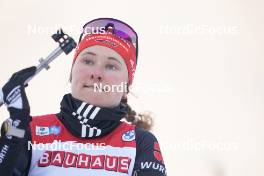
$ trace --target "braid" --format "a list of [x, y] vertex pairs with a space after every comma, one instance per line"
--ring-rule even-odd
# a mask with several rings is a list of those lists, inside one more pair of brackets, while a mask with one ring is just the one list
[[149, 131], [152, 128], [153, 124], [153, 119], [150, 114], [151, 113], [141, 113], [137, 114], [137, 112], [133, 110], [129, 104], [127, 102], [127, 98], [122, 98], [121, 102], [127, 109], [127, 115], [125, 116], [125, 120], [130, 123], [136, 126], [137, 127], [142, 128]]

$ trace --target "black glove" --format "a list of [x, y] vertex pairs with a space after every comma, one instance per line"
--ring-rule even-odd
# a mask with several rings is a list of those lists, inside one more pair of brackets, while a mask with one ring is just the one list
[[3, 100], [7, 107], [10, 114], [10, 118], [13, 120], [18, 119], [21, 121], [29, 122], [28, 116], [30, 115], [30, 109], [27, 97], [25, 91], [25, 87], [28, 85], [24, 85], [26, 80], [33, 76], [34, 75], [36, 71], [36, 67], [34, 66], [22, 70], [13, 74], [12, 76], [2, 89], [3, 95]]

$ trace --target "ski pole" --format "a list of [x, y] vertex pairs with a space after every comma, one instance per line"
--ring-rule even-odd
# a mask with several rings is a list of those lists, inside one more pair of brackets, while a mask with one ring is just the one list
[[[35, 73], [34, 76], [31, 77], [25, 81], [24, 86], [43, 69], [45, 68], [47, 70], [50, 68], [49, 63], [53, 61], [56, 58], [62, 53], [64, 52], [66, 55], [70, 53], [77, 45], [73, 38], [72, 38], [63, 32], [62, 29], [59, 29], [56, 33], [52, 35], [53, 40], [54, 40], [59, 43], [59, 47], [58, 47], [54, 50], [44, 59], [43, 58], [39, 59], [39, 65], [38, 65]], [[1, 88], [0, 93], [0, 108], [4, 102], [3, 99], [3, 93]]]

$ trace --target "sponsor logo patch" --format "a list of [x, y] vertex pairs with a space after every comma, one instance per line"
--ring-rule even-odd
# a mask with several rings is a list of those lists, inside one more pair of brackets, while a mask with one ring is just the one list
[[125, 141], [131, 141], [135, 140], [135, 131], [133, 130], [132, 130], [125, 132], [122, 136], [122, 140]]
[[39, 159], [38, 163], [38, 167], [45, 167], [54, 166], [67, 168], [72, 167], [86, 169], [99, 169], [109, 171], [124, 173], [128, 173], [131, 161], [131, 158], [126, 156], [121, 156], [99, 155], [90, 155], [83, 153], [78, 154], [70, 152], [60, 151], [45, 151], [41, 158]]
[[55, 126], [46, 127], [40, 126], [36, 126], [36, 135], [40, 136], [53, 135], [51, 134], [56, 135], [57, 135], [61, 132], [61, 128], [58, 126], [57, 126], [53, 125]]

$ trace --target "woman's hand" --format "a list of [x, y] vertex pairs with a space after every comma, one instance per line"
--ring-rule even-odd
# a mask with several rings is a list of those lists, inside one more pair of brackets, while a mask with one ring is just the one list
[[25, 85], [26, 80], [30, 78], [34, 75], [36, 71], [36, 67], [34, 66], [22, 70], [13, 74], [12, 76], [2, 89], [3, 95], [3, 100], [7, 107], [11, 117], [19, 115], [29, 115], [30, 113], [30, 109], [27, 97], [25, 91], [25, 87], [28, 85]]

